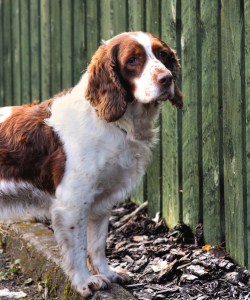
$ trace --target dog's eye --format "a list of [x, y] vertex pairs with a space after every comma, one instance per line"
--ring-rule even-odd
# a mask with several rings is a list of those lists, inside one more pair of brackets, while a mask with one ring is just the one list
[[161, 60], [166, 60], [168, 55], [166, 52], [161, 50], [160, 52], [159, 50], [159, 56]]
[[137, 65], [138, 63], [138, 59], [134, 56], [130, 57], [127, 61], [127, 64], [132, 65]]

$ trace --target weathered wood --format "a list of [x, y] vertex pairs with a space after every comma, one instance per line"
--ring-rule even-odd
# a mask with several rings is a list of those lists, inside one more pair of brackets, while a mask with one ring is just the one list
[[[144, 1], [142, 0], [129, 0], [128, 3], [128, 30], [131, 31], [143, 31], [144, 29], [144, 13], [143, 15], [144, 7]], [[134, 192], [131, 198], [135, 203], [139, 204], [143, 203], [145, 197], [144, 192], [144, 183], [145, 179], [142, 179], [142, 181]]]
[[86, 38], [87, 52], [87, 59], [89, 63], [91, 59], [91, 58], [93, 54], [97, 49], [99, 45], [100, 41], [99, 39], [98, 24], [98, 9], [97, 0], [88, 0], [86, 1], [87, 7], [87, 34]]
[[[147, 172], [147, 199], [149, 203], [148, 207], [149, 211], [152, 215], [161, 210], [161, 188], [162, 178], [160, 161], [161, 159], [161, 146], [159, 142], [154, 148], [153, 153], [153, 158]], [[158, 36], [160, 35], [160, 5], [159, 1], [154, 1], [146, 0], [146, 31], [150, 32]], [[161, 124], [161, 115], [157, 124], [160, 128]], [[161, 129], [159, 129], [159, 133], [161, 134]]]
[[12, 37], [11, 43], [12, 53], [12, 68], [13, 68], [12, 72], [13, 76], [12, 81], [16, 84], [13, 84], [13, 100], [16, 105], [20, 105], [21, 103], [21, 72], [20, 41], [20, 31], [19, 33], [20, 25], [20, 17], [19, 4], [19, 0], [14, 0], [12, 1], [11, 2], [11, 11], [12, 33], [11, 37]]
[[224, 216], [221, 210], [222, 203], [221, 186], [220, 178], [222, 174], [220, 174], [220, 150], [220, 141], [222, 138], [222, 130], [219, 123], [219, 105], [218, 68], [219, 61], [218, 60], [218, 31], [219, 9], [217, 0], [210, 1], [202, 0], [201, 3], [202, 41], [202, 125], [203, 157], [203, 215], [204, 233], [206, 242], [215, 245], [221, 242], [224, 231], [223, 224]]
[[72, 1], [70, 0], [63, 0], [61, 3], [61, 26], [60, 24], [61, 30], [61, 44], [62, 62], [61, 60], [62, 68], [62, 87], [63, 89], [71, 87], [73, 83], [72, 56], [72, 39], [73, 41], [72, 24], [73, 20], [72, 19]]
[[245, 252], [244, 249], [244, 222], [243, 199], [242, 153], [242, 116], [241, 69], [241, 28], [237, 24], [241, 24], [240, 11], [240, 1], [221, 1], [221, 26], [222, 48], [222, 64], [223, 68], [222, 75], [223, 115], [224, 168], [225, 196], [225, 216], [226, 222], [225, 231], [227, 248], [231, 256], [235, 258], [237, 262], [243, 264]]
[[0, 0], [0, 107], [4, 105], [4, 78], [3, 61], [3, 37], [2, 33], [3, 33], [2, 23], [3, 19], [2, 8], [2, 0]]
[[111, 0], [102, 0], [104, 1], [100, 1], [100, 39], [103, 40], [107, 40], [111, 38], [112, 36], [112, 29], [111, 10]]
[[183, 111], [183, 222], [195, 229], [196, 224], [201, 221], [200, 218], [200, 207], [199, 198], [200, 194], [199, 177], [199, 168], [198, 161], [199, 151], [198, 128], [198, 106], [201, 100], [198, 97], [198, 64], [197, 60], [198, 56], [197, 49], [199, 47], [197, 39], [197, 28], [198, 24], [197, 15], [197, 2], [190, 0], [182, 2], [182, 21], [185, 26], [183, 26], [182, 39], [182, 86], [185, 97], [185, 103]]
[[145, 30], [144, 25], [145, 25], [144, 8], [144, 0], [128, 0], [128, 30], [131, 31], [143, 31]]
[[246, 92], [245, 96], [246, 102], [246, 138], [245, 136], [246, 142], [246, 172], [247, 170], [246, 187], [247, 196], [246, 203], [246, 217], [247, 217], [245, 230], [246, 240], [246, 252], [247, 260], [246, 265], [248, 265], [248, 269], [250, 269], [250, 138], [249, 140], [250, 134], [250, 78], [250, 42], [249, 44], [250, 38], [250, 0], [246, 0], [244, 9], [245, 23], [245, 78], [245, 82]]
[[30, 20], [29, 0], [23, 0], [19, 2], [20, 4], [20, 27], [21, 43], [20, 41], [21, 47], [21, 87], [22, 85], [21, 91], [21, 95], [22, 103], [28, 103], [31, 101], [30, 86], [30, 81], [31, 83], [30, 76], [30, 32], [29, 27], [30, 29], [30, 25], [29, 18]]
[[81, 75], [85, 70], [87, 66], [87, 59], [86, 40], [86, 36], [85, 32], [86, 26], [86, 1], [84, 0], [76, 0], [74, 1], [73, 2], [73, 16], [74, 14], [73, 23], [73, 45], [74, 43], [73, 51], [74, 55], [73, 56], [73, 83], [76, 84], [79, 80]]
[[61, 35], [62, 33], [60, 28], [61, 22], [60, 20], [61, 16], [61, 11], [60, 0], [52, 0], [54, 1], [50, 1], [51, 21], [51, 91], [52, 95], [58, 93], [62, 88], [61, 82], [62, 78], [61, 65], [61, 50], [62, 52], [60, 40], [61, 42]]
[[[172, 227], [179, 222], [180, 214], [180, 209], [178, 185], [178, 153], [177, 120], [177, 110], [168, 102], [162, 105], [162, 160], [161, 162], [162, 166], [162, 213], [168, 226]], [[162, 31], [161, 35], [163, 40], [172, 48], [176, 49], [176, 0], [165, 0], [161, 2], [161, 17], [162, 23], [161, 25]]]
[[117, 0], [113, 1], [113, 10], [114, 28], [114, 35], [116, 35], [122, 32], [127, 31], [128, 22], [127, 9], [127, 5], [126, 0]]
[[2, 4], [2, 9], [3, 9], [2, 13], [3, 17], [3, 34], [2, 32], [3, 40], [3, 61], [4, 83], [4, 87], [5, 95], [4, 104], [5, 106], [12, 105], [13, 103], [13, 95], [12, 82], [13, 84], [12, 77], [13, 79], [12, 73], [12, 69], [11, 48], [11, 2], [9, 1], [4, 1]]
[[41, 91], [40, 82], [40, 27], [39, 18], [40, 14], [39, 3], [38, 1], [30, 1], [30, 51], [31, 69], [30, 73], [31, 79], [31, 100], [40, 100], [41, 96], [40, 91]]
[[40, 9], [41, 43], [41, 100], [48, 99], [51, 95], [51, 76], [50, 61], [51, 57], [50, 38], [50, 6], [49, 1], [43, 0], [40, 3]]

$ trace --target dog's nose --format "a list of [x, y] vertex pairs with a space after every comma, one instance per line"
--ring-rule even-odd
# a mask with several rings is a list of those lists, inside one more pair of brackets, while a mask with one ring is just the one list
[[172, 84], [173, 78], [172, 74], [162, 74], [158, 79], [160, 84], [163, 86], [168, 87]]

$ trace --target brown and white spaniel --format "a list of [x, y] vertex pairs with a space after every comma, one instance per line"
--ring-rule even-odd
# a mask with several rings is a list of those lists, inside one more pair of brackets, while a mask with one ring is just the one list
[[[158, 38], [148, 33], [138, 32], [129, 32], [118, 35], [102, 44], [94, 55], [86, 72], [75, 87], [39, 104], [0, 108], [0, 220], [19, 219], [32, 215], [39, 218], [51, 217], [55, 236], [61, 250], [63, 268], [75, 288], [85, 297], [91, 295], [92, 291], [104, 288], [112, 281], [123, 281], [127, 276], [109, 267], [105, 255], [105, 247], [110, 213], [113, 206], [127, 198], [139, 183], [145, 171], [150, 158], [151, 149], [157, 139], [157, 130], [153, 127], [160, 110], [160, 103], [168, 99], [177, 107], [182, 107], [182, 95], [176, 84], [179, 70], [179, 63], [175, 53], [170, 47]], [[87, 256], [89, 257], [91, 268], [87, 267]]]

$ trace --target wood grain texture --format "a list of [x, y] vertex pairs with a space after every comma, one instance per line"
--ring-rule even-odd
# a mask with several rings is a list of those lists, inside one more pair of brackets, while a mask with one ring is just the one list
[[[153, 148], [153, 155], [150, 166], [147, 171], [147, 195], [146, 195], [148, 202], [149, 200], [148, 208], [151, 214], [153, 215], [157, 212], [162, 210], [161, 194], [162, 182], [161, 166], [160, 162], [161, 158], [161, 144], [159, 143]], [[150, 32], [156, 35], [156, 36], [160, 36], [160, 22], [161, 18], [160, 13], [160, 1], [154, 1], [146, 0], [146, 31]], [[161, 122], [161, 115], [158, 122], [157, 121], [157, 126], [159, 126], [159, 132], [161, 136], [161, 128], [160, 130]]]
[[243, 264], [245, 255], [244, 246], [244, 223], [243, 200], [243, 187], [242, 164], [242, 111], [241, 76], [241, 28], [237, 24], [241, 24], [240, 11], [240, 5], [239, 1], [221, 1], [221, 14], [222, 58], [222, 64], [223, 68], [222, 73], [223, 114], [224, 169], [225, 195], [225, 216], [226, 222], [225, 231], [227, 248], [231, 256], [235, 258], [237, 262]]
[[2, 32], [3, 40], [3, 61], [4, 83], [3, 83], [5, 94], [4, 105], [6, 106], [14, 104], [13, 99], [13, 89], [12, 82], [13, 84], [12, 77], [13, 79], [12, 68], [12, 63], [11, 46], [12, 48], [11, 41], [11, 2], [9, 1], [4, 1], [2, 4], [2, 12], [3, 18], [2, 22], [3, 26], [3, 34]]
[[87, 67], [87, 58], [86, 35], [86, 1], [84, 0], [74, 0], [73, 5], [73, 16], [74, 14], [73, 23], [73, 78], [73, 83], [75, 84], [79, 81], [80, 77]]
[[62, 88], [62, 83], [61, 85], [62, 79], [61, 56], [61, 34], [62, 34], [60, 26], [61, 26], [61, 20], [60, 22], [61, 14], [61, 1], [59, 0], [52, 0], [54, 1], [50, 1], [51, 23], [51, 91], [52, 95], [53, 95], [59, 92]]
[[103, 40], [107, 40], [111, 38], [112, 36], [112, 23], [111, 4], [111, 0], [102, 0], [104, 1], [100, 1], [100, 39]]
[[3, 7], [2, 0], [0, 0], [0, 107], [4, 105], [4, 72], [3, 65], [4, 61], [3, 56], [3, 34], [2, 36], [3, 28], [3, 23], [2, 25], [3, 17]]
[[128, 0], [128, 30], [131, 31], [143, 31], [145, 30], [144, 26], [145, 22], [144, 10], [145, 8], [144, 4], [144, 0]]
[[[179, 222], [180, 216], [180, 209], [178, 185], [178, 159], [177, 114], [176, 109], [169, 102], [163, 103], [162, 112], [162, 162], [161, 160], [162, 168], [162, 213], [168, 226], [171, 227], [175, 226]], [[161, 35], [163, 40], [172, 48], [176, 49], [176, 1], [163, 0], [161, 6], [161, 17], [162, 23], [161, 25], [162, 31]]]
[[11, 1], [11, 11], [12, 17], [11, 15], [12, 25], [12, 36], [11, 34], [12, 39], [11, 43], [12, 53], [12, 65], [13, 71], [12, 69], [13, 78], [12, 80], [16, 83], [14, 84], [13, 85], [13, 100], [16, 105], [20, 105], [21, 103], [21, 64], [20, 37], [20, 15], [19, 4], [19, 0], [15, 0]]
[[128, 22], [127, 9], [127, 1], [125, 0], [117, 0], [113, 1], [113, 8], [114, 32], [113, 30], [114, 34], [112, 35], [116, 35], [125, 31], [127, 31]]
[[30, 67], [31, 89], [31, 100], [39, 100], [41, 99], [41, 95], [40, 90], [41, 92], [40, 82], [41, 84], [40, 78], [41, 72], [40, 67], [40, 49], [41, 51], [40, 44], [40, 24], [39, 20], [40, 12], [39, 2], [37, 1], [30, 1], [30, 59], [31, 63]]
[[198, 55], [197, 50], [198, 45], [197, 36], [197, 2], [190, 0], [182, 2], [182, 24], [186, 24], [182, 28], [182, 87], [185, 98], [185, 105], [183, 111], [183, 191], [183, 221], [193, 229], [195, 228], [196, 224], [200, 222], [200, 217], [199, 213], [200, 209], [199, 196], [200, 191], [199, 180], [199, 171], [198, 158], [199, 154], [198, 125], [198, 104], [201, 99], [198, 99], [198, 68], [197, 59]]
[[87, 60], [89, 63], [93, 54], [97, 49], [97, 46], [98, 48], [100, 42], [99, 38], [98, 23], [98, 4], [97, 6], [98, 1], [96, 0], [88, 0], [86, 1], [87, 9], [87, 19], [86, 17], [87, 23], [87, 33], [86, 37], [87, 55]]
[[61, 3], [61, 25], [60, 25], [62, 33], [61, 38], [61, 44], [62, 62], [61, 60], [62, 68], [62, 88], [65, 89], [71, 87], [72, 87], [73, 81], [73, 61], [72, 56], [73, 48], [72, 50], [73, 40], [73, 34], [72, 30], [73, 24], [72, 25], [73, 19], [72, 21], [73, 16], [72, 7], [72, 1], [70, 0], [63, 0]]
[[50, 6], [48, 1], [44, 0], [40, 2], [40, 16], [41, 38], [41, 91], [41, 100], [48, 99], [51, 95], [51, 64], [50, 66], [51, 55], [50, 46], [51, 48], [50, 31], [51, 27], [50, 20]]
[[224, 216], [221, 211], [221, 200], [220, 164], [219, 149], [222, 136], [221, 128], [219, 126], [219, 109], [218, 64], [219, 64], [218, 59], [218, 28], [219, 12], [218, 1], [215, 0], [211, 1], [202, 0], [201, 3], [202, 40], [202, 115], [203, 119], [202, 120], [203, 162], [203, 218], [204, 232], [206, 243], [215, 245], [221, 243], [224, 230], [222, 220]]
[[31, 93], [30, 89], [31, 85], [30, 72], [30, 66], [31, 62], [30, 57], [30, 21], [29, 23], [30, 17], [29, 0], [24, 0], [20, 1], [20, 28], [21, 42], [20, 40], [21, 48], [21, 87], [22, 85], [21, 94], [22, 103], [29, 103], [31, 100]]
[[250, 42], [249, 44], [250, 38], [250, 0], [246, 0], [245, 3], [244, 10], [245, 32], [245, 85], [246, 91], [245, 95], [246, 105], [246, 134], [245, 138], [246, 142], [246, 154], [245, 158], [246, 168], [246, 209], [246, 222], [245, 226], [246, 244], [245, 246], [246, 250], [245, 257], [246, 255], [246, 264], [250, 270], [250, 138], [249, 140], [250, 134]]

